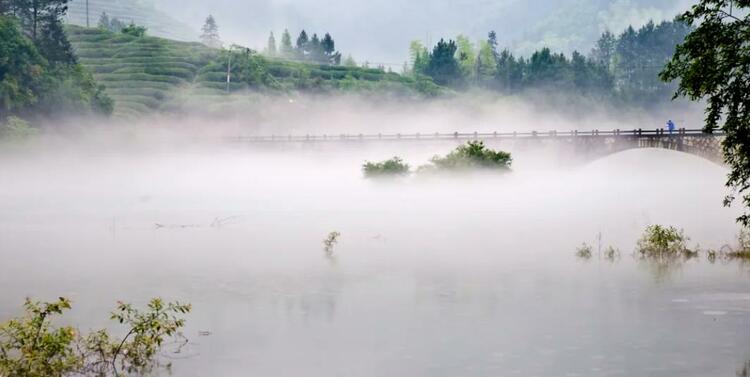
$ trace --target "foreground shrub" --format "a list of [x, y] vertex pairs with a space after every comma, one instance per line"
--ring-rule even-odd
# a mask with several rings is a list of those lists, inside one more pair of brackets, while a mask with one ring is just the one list
[[696, 256], [696, 252], [692, 251], [687, 248], [687, 242], [689, 239], [684, 234], [684, 232], [673, 227], [667, 227], [659, 225], [648, 226], [643, 235], [637, 244], [637, 251], [641, 257], [646, 258], [664, 260], [674, 259], [678, 257], [691, 257]]
[[477, 169], [510, 170], [512, 162], [511, 154], [503, 151], [495, 151], [486, 147], [482, 141], [472, 141], [460, 146], [444, 157], [436, 156], [431, 159], [432, 164], [421, 168], [424, 170], [440, 170], [455, 171]]
[[0, 140], [9, 140], [13, 141], [24, 140], [37, 134], [38, 130], [31, 127], [29, 123], [18, 117], [9, 116], [4, 123], [0, 123]]
[[363, 166], [363, 171], [366, 177], [371, 177], [386, 176], [405, 175], [409, 173], [410, 169], [409, 165], [403, 162], [402, 158], [394, 157], [391, 159], [379, 162], [371, 162], [367, 161]]
[[98, 376], [145, 375], [160, 367], [170, 367], [159, 362], [158, 355], [166, 339], [178, 336], [186, 321], [180, 316], [189, 313], [191, 306], [178, 303], [166, 303], [159, 299], [151, 299], [145, 311], [137, 310], [131, 304], [120, 303], [110, 317], [126, 327], [126, 336], [117, 339], [106, 330], [99, 330], [84, 336], [71, 327], [54, 327], [52, 323], [55, 316], [59, 316], [72, 307], [69, 299], [61, 298], [55, 302], [45, 303], [26, 301], [24, 315], [0, 325], [0, 376], [36, 377], [51, 376]]

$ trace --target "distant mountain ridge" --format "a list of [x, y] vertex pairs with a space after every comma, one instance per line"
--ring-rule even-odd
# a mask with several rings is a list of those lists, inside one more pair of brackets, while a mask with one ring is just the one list
[[[95, 28], [101, 15], [105, 11], [110, 18], [115, 17], [126, 23], [133, 22], [148, 29], [148, 34], [155, 36], [181, 41], [196, 41], [200, 33], [188, 25], [175, 19], [168, 14], [155, 8], [152, 4], [141, 0], [88, 0], [89, 16], [89, 25]], [[67, 18], [67, 22], [75, 25], [86, 26], [86, 0], [70, 0]]]

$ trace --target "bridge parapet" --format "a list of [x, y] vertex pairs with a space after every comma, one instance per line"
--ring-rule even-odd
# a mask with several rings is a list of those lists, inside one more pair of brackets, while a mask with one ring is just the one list
[[393, 134], [380, 133], [376, 134], [358, 134], [286, 135], [269, 135], [228, 137], [227, 141], [251, 143], [299, 143], [344, 142], [378, 142], [393, 141], [404, 142], [453, 140], [458, 141], [483, 140], [494, 140], [518, 142], [534, 140], [548, 142], [560, 141], [576, 147], [593, 156], [610, 154], [633, 148], [660, 148], [674, 150], [697, 155], [722, 164], [723, 158], [720, 142], [723, 136], [722, 132], [707, 133], [700, 129], [688, 129], [682, 128], [670, 133], [664, 129], [598, 130], [563, 130], [512, 132], [397, 133]]

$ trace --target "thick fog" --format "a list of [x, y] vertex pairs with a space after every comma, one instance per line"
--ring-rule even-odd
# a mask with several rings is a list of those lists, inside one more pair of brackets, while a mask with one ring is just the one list
[[[386, 182], [364, 179], [360, 164], [399, 155], [415, 167], [457, 146], [456, 142], [375, 143], [245, 144], [223, 140], [224, 136], [268, 134], [271, 129], [292, 133], [338, 133], [351, 130], [414, 131], [634, 128], [661, 123], [662, 116], [591, 111], [590, 115], [553, 112], [540, 105], [520, 102], [471, 104], [369, 104], [357, 99], [285, 99], [261, 106], [267, 110], [215, 120], [152, 118], [139, 123], [69, 128], [28, 144], [0, 151], [0, 318], [12, 316], [26, 296], [42, 299], [70, 296], [75, 308], [68, 320], [86, 329], [104, 326], [116, 299], [141, 303], [154, 295], [193, 303], [185, 334], [191, 341], [179, 354], [170, 354], [176, 375], [355, 376], [636, 375], [685, 376], [732, 375], [750, 348], [742, 314], [748, 310], [746, 269], [734, 265], [689, 263], [674, 271], [654, 270], [628, 257], [645, 225], [660, 223], [683, 227], [693, 243], [718, 248], [734, 237], [736, 210], [721, 207], [726, 169], [695, 156], [667, 150], [632, 150], [594, 160], [581, 159], [555, 144], [526, 145], [492, 140], [488, 145], [514, 153], [513, 171], [505, 174], [470, 174], [455, 176], [414, 176]], [[573, 253], [581, 242], [622, 249], [621, 263], [577, 262]], [[322, 240], [334, 229], [342, 235], [331, 256], [323, 252]], [[700, 113], [685, 113], [685, 122], [699, 122]]]
[[186, 0], [152, 0], [156, 6], [198, 30], [209, 13], [215, 16], [219, 24], [221, 34], [227, 42], [237, 43], [263, 49], [268, 33], [273, 30], [278, 38], [286, 27], [295, 37], [303, 29], [321, 34], [329, 32], [334, 36], [338, 49], [346, 55], [351, 53], [357, 61], [390, 66], [395, 70], [400, 68], [407, 59], [409, 42], [414, 39], [433, 43], [442, 37], [453, 38], [459, 34], [467, 35], [473, 40], [485, 39], [490, 30], [497, 31], [501, 47], [506, 47], [523, 54], [545, 46], [567, 52], [578, 50], [587, 53], [604, 30], [611, 30], [618, 33], [629, 25], [639, 27], [651, 20], [670, 20], [693, 2], [689, 0], [566, 0], [434, 1], [428, 0], [406, 1], [369, 1], [255, 0], [249, 1], [227, 0], [206, 1]]

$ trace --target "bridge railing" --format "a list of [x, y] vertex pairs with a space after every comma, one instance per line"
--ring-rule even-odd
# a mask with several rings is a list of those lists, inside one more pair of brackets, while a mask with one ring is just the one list
[[707, 133], [700, 129], [686, 129], [682, 128], [671, 132], [663, 129], [601, 130], [530, 131], [524, 132], [491, 132], [415, 133], [341, 134], [272, 135], [227, 137], [228, 141], [251, 142], [316, 142], [349, 141], [375, 141], [462, 140], [509, 139], [529, 139], [609, 137], [638, 138], [659, 138], [687, 136], [700, 137], [714, 137], [724, 135], [720, 132]]

